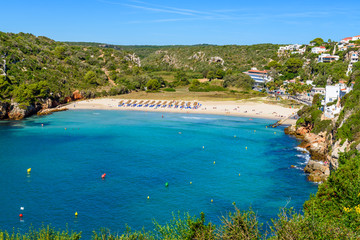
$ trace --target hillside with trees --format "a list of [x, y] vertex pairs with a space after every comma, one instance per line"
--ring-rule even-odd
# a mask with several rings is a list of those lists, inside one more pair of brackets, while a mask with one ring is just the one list
[[[77, 90], [81, 98], [89, 98], [127, 93], [131, 91], [158, 91], [162, 89], [173, 89], [179, 86], [187, 86], [190, 91], [224, 91], [228, 88], [251, 89], [252, 83], [242, 72], [254, 66], [263, 67], [276, 55], [277, 45], [268, 44], [248, 46], [217, 46], [207, 45], [185, 46], [109, 46], [105, 44], [87, 43], [64, 43], [55, 41], [45, 37], [22, 33], [17, 34], [0, 32], [0, 118], [20, 119], [36, 112], [45, 107], [53, 107], [76, 98], [73, 93]], [[196, 86], [197, 82], [190, 83], [194, 80], [206, 77], [210, 80], [215, 79], [225, 80], [224, 87], [207, 83]]]

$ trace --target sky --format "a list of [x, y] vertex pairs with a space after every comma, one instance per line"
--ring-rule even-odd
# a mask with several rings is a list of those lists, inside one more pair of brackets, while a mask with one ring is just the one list
[[263, 43], [286, 44], [305, 44], [317, 37], [338, 41], [345, 37], [360, 35], [360, 0], [337, 1], [327, 0], [274, 1], [264, 0], [206, 0], [41, 0], [0, 0], [1, 5], [0, 18], [0, 31], [16, 33], [20, 32], [31, 33], [37, 36], [45, 36], [58, 41], [75, 41], [94, 42], [125, 45], [181, 45], [208, 44], [227, 45], [231, 44], [244, 45]]

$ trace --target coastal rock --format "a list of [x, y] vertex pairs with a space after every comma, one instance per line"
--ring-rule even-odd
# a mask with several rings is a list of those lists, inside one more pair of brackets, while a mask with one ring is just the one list
[[7, 110], [9, 106], [9, 104], [4, 102], [0, 102], [0, 119], [4, 119], [7, 118]]
[[53, 107], [53, 101], [52, 100], [48, 98], [48, 99], [45, 100], [45, 101], [41, 106], [42, 109], [45, 109]]
[[331, 157], [337, 159], [339, 158], [339, 154], [342, 152], [345, 152], [349, 144], [348, 140], [345, 141], [341, 147], [340, 144], [340, 140], [338, 141], [334, 144], [332, 154], [331, 152]]
[[21, 106], [17, 103], [16, 102], [12, 102], [10, 106], [10, 110], [8, 114], [9, 119], [16, 120], [20, 120], [36, 112], [36, 108], [32, 105], [26, 106], [21, 105]]
[[317, 182], [321, 182], [326, 180], [330, 174], [330, 170], [328, 165], [324, 165], [323, 163], [312, 160], [309, 160], [309, 161], [305, 168], [304, 167], [304, 172], [309, 173], [308, 180], [310, 181]]
[[60, 107], [58, 108], [53, 108], [43, 109], [38, 112], [37, 111], [37, 115], [47, 115], [51, 114], [55, 112], [63, 111], [67, 111], [69, 109], [64, 107]]
[[79, 100], [83, 98], [83, 97], [79, 90], [77, 90], [73, 92], [72, 99], [75, 100]]

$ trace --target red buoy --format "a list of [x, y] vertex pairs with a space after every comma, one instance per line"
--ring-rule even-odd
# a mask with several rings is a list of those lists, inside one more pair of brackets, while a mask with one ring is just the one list
[[22, 218], [23, 216], [23, 214], [19, 214], [19, 217]]
[[106, 174], [105, 172], [104, 175], [103, 173], [101, 177], [102, 177], [103, 180], [105, 178]]

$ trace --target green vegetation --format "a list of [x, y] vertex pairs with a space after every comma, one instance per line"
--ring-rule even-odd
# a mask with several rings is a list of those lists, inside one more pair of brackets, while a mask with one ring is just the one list
[[312, 132], [317, 134], [318, 133], [324, 131], [330, 132], [331, 128], [332, 130], [333, 125], [331, 120], [321, 120], [322, 111], [320, 110], [321, 106], [321, 101], [323, 97], [319, 94], [316, 94], [313, 99], [312, 106], [306, 106], [304, 107], [300, 110], [298, 112], [299, 117], [300, 117], [297, 121], [296, 125], [299, 127], [299, 126], [303, 126], [308, 128], [312, 130]]
[[[272, 58], [276, 58], [277, 45], [265, 44], [246, 46], [237, 46], [233, 45], [225, 46], [204, 45], [186, 46], [120, 46], [92, 43], [65, 43], [57, 42], [45, 37], [37, 37], [31, 34], [20, 33], [16, 34], [0, 32], [0, 102], [9, 102], [13, 100], [24, 106], [35, 105], [39, 106], [50, 99], [57, 104], [69, 99], [75, 90], [79, 90], [83, 97], [88, 98], [121, 94], [133, 91], [143, 91], [154, 92], [163, 90], [170, 92], [185, 87], [192, 92], [221, 92], [233, 90], [250, 90], [253, 82], [250, 78], [240, 73], [253, 67], [264, 68]], [[207, 78], [213, 81], [199, 84], [193, 80]]]

